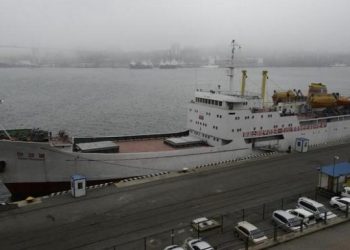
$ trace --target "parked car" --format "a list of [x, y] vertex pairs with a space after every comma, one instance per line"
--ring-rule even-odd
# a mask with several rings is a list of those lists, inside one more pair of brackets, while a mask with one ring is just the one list
[[187, 242], [187, 246], [188, 250], [214, 250], [214, 248], [208, 243], [200, 239], [192, 239]]
[[248, 240], [254, 243], [254, 244], [258, 244], [263, 242], [268, 239], [267, 238], [264, 233], [263, 231], [262, 231], [252, 224], [246, 221], [240, 221], [242, 222], [238, 222], [234, 229], [235, 232], [238, 237], [244, 240], [248, 238]]
[[341, 191], [341, 196], [344, 197], [350, 197], [350, 187], [345, 186], [343, 189], [342, 193]]
[[297, 209], [293, 209], [285, 210], [289, 213], [300, 218], [303, 222], [304, 225], [309, 226], [315, 224], [316, 224], [316, 219], [313, 213], [310, 212], [302, 208], [295, 208]]
[[[336, 197], [332, 197], [330, 201], [330, 205], [336, 208], [338, 208], [343, 211], [346, 211], [348, 205], [349, 207], [350, 205], [350, 198], [348, 197], [342, 197], [334, 196]], [[350, 206], [349, 209], [350, 211]]]
[[302, 208], [313, 213], [314, 214], [316, 219], [321, 219], [323, 220], [327, 218], [327, 219], [331, 219], [336, 217], [336, 215], [330, 211], [322, 204], [318, 202], [313, 200], [306, 197], [301, 197], [298, 199], [297, 206], [298, 208]]
[[210, 230], [215, 228], [220, 227], [220, 223], [213, 219], [209, 219], [205, 217], [201, 217], [193, 220], [191, 224], [194, 229], [201, 232], [201, 231], [205, 231]]
[[302, 226], [302, 222], [301, 219], [296, 216], [291, 214], [286, 211], [282, 210], [277, 210], [272, 213], [272, 217], [273, 223], [274, 223], [281, 228], [286, 231], [296, 231], [300, 230], [300, 226]]
[[185, 249], [177, 245], [172, 245], [171, 246], [167, 246], [167, 247], [163, 249], [165, 250], [183, 250]]

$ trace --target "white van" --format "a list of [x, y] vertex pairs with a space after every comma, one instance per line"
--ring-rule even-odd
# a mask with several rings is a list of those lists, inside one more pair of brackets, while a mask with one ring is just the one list
[[336, 217], [336, 215], [330, 211], [322, 204], [318, 202], [313, 200], [306, 197], [300, 197], [298, 200], [297, 206], [298, 208], [302, 208], [314, 214], [316, 219], [323, 219], [321, 220], [328, 219], [326, 220], [331, 219]]
[[237, 237], [241, 238], [244, 240], [247, 238], [249, 238], [247, 239], [255, 244], [258, 244], [263, 242], [267, 240], [267, 238], [264, 233], [263, 231], [262, 231], [252, 224], [246, 221], [240, 221], [242, 222], [238, 222], [234, 230]]

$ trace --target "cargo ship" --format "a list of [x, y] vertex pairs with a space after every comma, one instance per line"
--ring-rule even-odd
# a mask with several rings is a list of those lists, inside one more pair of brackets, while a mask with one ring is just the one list
[[261, 90], [259, 94], [252, 94], [245, 91], [247, 71], [242, 70], [241, 88], [239, 92], [233, 92], [234, 59], [235, 43], [233, 40], [232, 45], [231, 65], [229, 65], [229, 90], [214, 89], [208, 90], [197, 89], [188, 104], [187, 115], [187, 129], [177, 133], [139, 135], [131, 136], [79, 137], [70, 137], [62, 130], [55, 136], [47, 131], [26, 129], [2, 130], [0, 134], [0, 178], [14, 196], [21, 197], [32, 195], [41, 195], [62, 190], [69, 189], [71, 176], [78, 174], [86, 177], [88, 186], [133, 177], [168, 172], [180, 171], [208, 164], [230, 161], [260, 153], [264, 148], [279, 151], [292, 151], [296, 146], [297, 140], [301, 138], [310, 145], [316, 145], [350, 137], [350, 99], [337, 93], [328, 93], [327, 86], [322, 83], [311, 83], [307, 95], [300, 90], [275, 91], [272, 97], [273, 102], [267, 102], [265, 91], [269, 73], [263, 70]]

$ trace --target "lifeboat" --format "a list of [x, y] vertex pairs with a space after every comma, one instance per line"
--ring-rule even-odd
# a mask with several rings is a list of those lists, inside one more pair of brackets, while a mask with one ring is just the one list
[[350, 106], [350, 97], [344, 97], [342, 96], [338, 98], [337, 101], [337, 105], [340, 106]]
[[337, 99], [331, 94], [324, 94], [322, 95], [311, 95], [309, 98], [309, 104], [310, 104], [312, 108], [322, 108], [335, 107], [337, 104]]
[[286, 91], [280, 92], [275, 91], [272, 97], [274, 103], [276, 104], [282, 102], [286, 102], [295, 101], [296, 99], [296, 93], [294, 91], [290, 90]]
[[327, 94], [327, 86], [325, 84], [321, 83], [311, 83], [309, 86], [309, 96], [316, 94]]

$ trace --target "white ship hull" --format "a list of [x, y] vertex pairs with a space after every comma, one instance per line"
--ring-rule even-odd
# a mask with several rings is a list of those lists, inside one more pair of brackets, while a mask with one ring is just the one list
[[[316, 129], [312, 126], [300, 128], [300, 130], [281, 133], [277, 130], [267, 132], [270, 134], [257, 133], [243, 134], [248, 140], [235, 141], [222, 146], [193, 148], [159, 152], [105, 154], [101, 153], [86, 153], [72, 152], [70, 148], [61, 149], [53, 146], [48, 143], [28, 142], [0, 140], [0, 160], [6, 162], [6, 168], [1, 175], [3, 181], [12, 193], [21, 196], [53, 192], [69, 188], [71, 176], [77, 174], [86, 176], [88, 182], [93, 184], [162, 172], [180, 171], [184, 168], [190, 169], [202, 165], [232, 160], [249, 155], [254, 154], [253, 144], [250, 140], [255, 137], [254, 147], [269, 147], [281, 150], [287, 150], [290, 145], [293, 149], [297, 138], [308, 138], [310, 145], [316, 145], [345, 139], [350, 137], [350, 116], [340, 116], [332, 122], [325, 123]], [[258, 140], [258, 138], [270, 138], [267, 140]], [[273, 135], [283, 135], [274, 139]], [[46, 158], [38, 158], [41, 153]], [[22, 153], [22, 156], [17, 156], [18, 152]]]
[[[233, 144], [220, 147], [203, 147], [160, 152], [132, 153], [112, 153], [114, 154], [69, 152], [69, 150], [52, 147], [49, 143], [26, 142], [3, 140], [0, 143], [0, 160], [6, 162], [6, 167], [2, 176], [3, 181], [10, 191], [18, 196], [49, 193], [69, 188], [71, 176], [77, 174], [84, 175], [87, 179], [92, 184], [157, 173], [164, 172], [178, 171], [186, 168], [190, 169], [200, 165], [205, 164], [228, 160], [232, 160], [242, 156], [251, 154], [252, 150], [249, 144], [242, 147], [237, 147]], [[24, 155], [19, 157], [16, 152], [19, 152]], [[45, 158], [38, 158], [40, 154], [45, 156]]]

